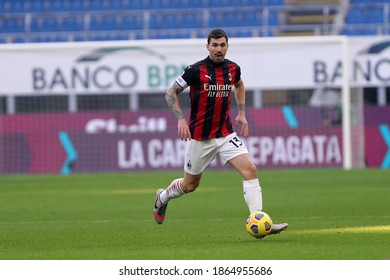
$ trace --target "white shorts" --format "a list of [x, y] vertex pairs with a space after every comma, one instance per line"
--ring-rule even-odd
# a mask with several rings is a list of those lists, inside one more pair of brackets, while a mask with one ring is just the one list
[[231, 159], [236, 157], [242, 154], [247, 154], [248, 150], [244, 144], [239, 138], [235, 132], [225, 137], [218, 138], [207, 140], [197, 141], [199, 140], [191, 140], [187, 142], [186, 147], [184, 166], [184, 170], [188, 173], [193, 175], [197, 175], [202, 173], [205, 168], [210, 164], [218, 153], [223, 164], [224, 164]]

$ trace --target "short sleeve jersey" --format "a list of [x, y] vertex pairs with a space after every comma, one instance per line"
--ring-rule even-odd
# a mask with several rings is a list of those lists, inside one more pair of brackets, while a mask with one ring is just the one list
[[208, 57], [203, 60], [199, 61], [192, 65], [187, 66], [182, 75], [176, 79], [176, 83], [183, 88], [190, 87], [190, 112], [189, 127], [192, 139], [197, 140], [205, 140], [227, 136], [233, 132], [232, 123], [230, 116], [230, 105], [233, 85], [241, 79], [241, 71], [239, 66], [235, 63], [226, 59], [221, 63], [216, 63]]

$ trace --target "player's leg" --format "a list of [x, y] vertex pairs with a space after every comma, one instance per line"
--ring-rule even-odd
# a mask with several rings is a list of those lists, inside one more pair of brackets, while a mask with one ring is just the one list
[[170, 185], [164, 190], [160, 192], [158, 201], [162, 204], [167, 204], [169, 200], [182, 196], [183, 194], [191, 192], [195, 190], [199, 185], [202, 174], [202, 173], [195, 175], [190, 174], [186, 172], [184, 172], [184, 174], [183, 178], [179, 178], [172, 181]]
[[228, 163], [239, 172], [243, 179], [243, 188], [244, 198], [247, 205], [250, 213], [257, 211], [261, 211], [263, 207], [262, 194], [262, 188], [261, 188], [257, 173], [257, 169], [250, 159], [249, 154], [241, 154], [229, 160]]
[[155, 220], [158, 224], [162, 224], [165, 218], [166, 211], [169, 199], [170, 200], [181, 196], [185, 193], [184, 192], [181, 188], [182, 177], [177, 179], [173, 180], [170, 184], [166, 189], [158, 189], [156, 192], [155, 197], [155, 201], [153, 213]]
[[168, 203], [171, 199], [177, 198], [187, 193], [191, 192], [195, 190], [199, 184], [201, 178], [201, 174], [196, 175], [192, 175], [186, 172], [185, 171], [183, 178], [179, 178], [172, 181], [170, 185], [165, 189], [159, 189], [156, 191], [154, 208], [153, 213], [155, 220], [158, 224], [162, 224], [165, 218], [166, 211]]
[[217, 150], [212, 148], [213, 143], [206, 141], [198, 141], [192, 140], [187, 142], [185, 155], [184, 174], [183, 178], [178, 178], [172, 181], [170, 185], [165, 189], [158, 189], [155, 196], [155, 203], [153, 213], [155, 219], [158, 224], [162, 224], [164, 220], [168, 203], [172, 199], [177, 198], [185, 194], [196, 190], [199, 185], [202, 175], [203, 170], [205, 169], [215, 156]]
[[[262, 194], [262, 189], [259, 182], [257, 169], [256, 167], [250, 158], [249, 154], [244, 144], [240, 140], [238, 136], [235, 133], [227, 137], [227, 140], [220, 146], [220, 155], [223, 162], [228, 163], [239, 172], [243, 179], [243, 186], [244, 198], [251, 214], [256, 211], [261, 211], [263, 207]], [[277, 234], [284, 230], [289, 226], [286, 222], [281, 224], [273, 224], [271, 234]]]
[[[244, 179], [243, 184], [244, 197], [249, 209], [250, 213], [252, 213], [255, 211], [261, 211], [263, 206], [262, 199], [262, 191], [257, 175], [257, 169], [255, 173], [253, 169], [253, 164], [250, 159], [248, 154], [242, 154], [228, 161], [241, 175]], [[277, 234], [281, 232], [287, 228], [289, 224], [285, 223], [278, 224], [274, 223], [272, 226], [271, 233], [269, 234]], [[255, 176], [257, 178], [251, 180]]]
[[243, 142], [239, 138], [236, 133], [233, 133], [228, 136], [220, 139], [219, 142], [219, 154], [223, 163], [225, 164], [228, 163], [239, 172], [243, 179], [243, 188], [244, 198], [251, 213], [262, 210], [262, 192], [260, 184], [258, 178], [257, 169], [251, 160], [247, 149]]

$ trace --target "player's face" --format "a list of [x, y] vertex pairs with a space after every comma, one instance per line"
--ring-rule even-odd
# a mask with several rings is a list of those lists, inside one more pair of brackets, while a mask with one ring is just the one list
[[209, 56], [211, 60], [217, 63], [219, 63], [223, 62], [223, 61], [228, 49], [228, 44], [225, 37], [221, 37], [223, 38], [216, 39], [210, 38], [210, 43], [206, 45], [207, 48], [209, 52]]

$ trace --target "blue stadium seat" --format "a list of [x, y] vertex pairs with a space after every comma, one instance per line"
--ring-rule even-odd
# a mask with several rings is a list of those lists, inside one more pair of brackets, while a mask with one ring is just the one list
[[72, 12], [79, 12], [88, 11], [88, 9], [86, 5], [86, 1], [80, 0], [69, 0], [69, 7], [67, 9]]
[[127, 2], [123, 0], [114, 0], [112, 1], [108, 1], [108, 4], [107, 9], [111, 11], [122, 11], [128, 9]]
[[247, 29], [243, 30], [244, 29], [235, 30], [231, 30], [227, 29], [227, 32], [228, 36], [233, 38], [236, 37], [251, 37], [253, 36], [251, 30]]
[[45, 34], [41, 35], [33, 36], [30, 40], [30, 42], [38, 42], [36, 43], [42, 42], [40, 43], [47, 42], [64, 42], [68, 41], [68, 37], [65, 35], [50, 35]]
[[261, 26], [262, 24], [262, 22], [261, 15], [260, 15], [256, 12], [247, 12], [243, 13], [243, 15], [244, 19], [242, 25], [253, 26]]
[[2, 32], [7, 33], [15, 33], [24, 32], [25, 30], [25, 22], [24, 17], [16, 16], [14, 17], [8, 17], [3, 20]]
[[114, 34], [112, 38], [112, 40], [129, 40], [129, 36], [128, 34], [120, 33], [118, 34]]
[[270, 6], [279, 6], [284, 5], [284, 0], [247, 0], [247, 6], [259, 7]]
[[208, 34], [208, 30], [202, 29], [200, 31], [199, 29], [196, 33], [196, 38], [207, 38]]
[[81, 16], [66, 16], [62, 18], [61, 26], [60, 27], [61, 31], [80, 31], [84, 30], [84, 24], [83, 17]]
[[[181, 0], [151, 0], [153, 1], [149, 1], [148, 6], [144, 8], [155, 10], [169, 10], [178, 9], [195, 8], [199, 8], [203, 6], [204, 1], [200, 0], [185, 1]], [[215, 0], [211, 1], [208, 2], [215, 2], [220, 1], [222, 0]]]
[[130, 2], [129, 0], [128, 6], [129, 4], [128, 9], [133, 10], [148, 9], [148, 5], [147, 1], [139, 0], [131, 0]]
[[279, 14], [276, 12], [271, 12], [269, 13], [268, 24], [271, 25], [279, 25]]
[[133, 14], [135, 15], [130, 15], [122, 16], [118, 17], [118, 21], [117, 28], [121, 30], [138, 30], [143, 28], [143, 19], [142, 15], [137, 15]]
[[51, 41], [49, 36], [45, 35], [40, 35], [42, 36], [38, 36], [31, 38], [31, 42], [38, 42], [36, 43], [42, 42], [40, 43], [45, 42], [49, 42]]
[[201, 14], [197, 12], [185, 12], [187, 13], [179, 14], [177, 17], [177, 28], [201, 28], [203, 25], [203, 19], [202, 14]]
[[351, 8], [348, 13], [345, 21], [347, 22], [345, 23], [364, 23], [365, 21], [365, 14], [364, 10], [357, 8]]
[[226, 0], [215, 0], [211, 1], [206, 2], [208, 3], [208, 7], [213, 7], [218, 8], [226, 6], [227, 2]]
[[25, 13], [26, 11], [26, 1], [22, 0], [15, 0], [11, 1], [0, 1], [4, 3], [5, 12], [12, 13]]
[[102, 32], [97, 32], [99, 33], [92, 33], [87, 36], [81, 35], [76, 35], [74, 38], [75, 41], [101, 41], [120, 40], [128, 40], [129, 38], [127, 34], [123, 33], [114, 33], [110, 34], [106, 32], [100, 33]]
[[58, 18], [53, 16], [49, 16], [51, 17], [43, 17], [42, 25], [41, 30], [38, 31], [45, 32], [55, 32], [60, 30], [60, 26], [58, 20]]
[[58, 35], [52, 38], [53, 42], [65, 42], [69, 41], [68, 36], [66, 35]]
[[26, 39], [25, 36], [15, 36], [14, 35], [13, 40], [12, 42], [15, 43], [26, 43]]
[[195, 8], [202, 8], [207, 7], [206, 2], [202, 0], [191, 0], [190, 2], [189, 0], [186, 7], [190, 9]]
[[90, 30], [115, 30], [119, 27], [117, 27], [117, 23], [116, 16], [108, 15], [110, 16], [91, 16], [90, 25]]
[[189, 30], [164, 30], [160, 31], [152, 31], [150, 34], [149, 39], [178, 39], [191, 38], [191, 31]]
[[380, 8], [351, 8], [348, 13], [345, 22], [350, 24], [355, 23], [383, 23], [384, 21], [384, 10]]
[[171, 39], [175, 37], [171, 35], [173, 34], [166, 31], [161, 31], [163, 32], [150, 32], [149, 38], [147, 39]]
[[67, 2], [59, 0], [51, 0], [53, 1], [48, 1], [44, 3], [44, 7], [45, 11], [52, 12], [63, 12], [67, 10], [66, 2], [67, 4]]
[[33, 32], [39, 32], [41, 28], [42, 24], [42, 18], [38, 17], [33, 17], [31, 18], [30, 27], [30, 31]]
[[178, 27], [177, 22], [177, 16], [176, 14], [172, 14], [163, 17], [163, 28], [176, 28]]
[[153, 29], [162, 29], [177, 28], [177, 15], [175, 14], [164, 14], [158, 13], [160, 14], [152, 14], [150, 18], [150, 28]]
[[218, 27], [251, 26], [261, 26], [262, 24], [261, 16], [254, 12], [241, 12], [234, 11], [230, 12], [217, 12], [211, 13], [209, 21], [209, 27]]
[[263, 1], [265, 0], [247, 0], [246, 2], [246, 6], [251, 7], [256, 7], [263, 6]]
[[[105, 6], [106, 1], [104, 0], [92, 0], [94, 1], [89, 1], [88, 11], [103, 11], [107, 9], [106, 4]], [[110, 2], [109, 0], [108, 2]]]
[[269, 6], [281, 6], [285, 5], [285, 1], [283, 0], [269, 0], [268, 3]]
[[[79, 0], [30, 0], [29, 10], [30, 12], [39, 13], [50, 13], [75, 12], [79, 12], [86, 11], [87, 9], [87, 1]], [[95, 1], [91, 1], [91, 3], [96, 1], [94, 0]]]
[[179, 30], [178, 32], [177, 30], [174, 38], [182, 39], [186, 39], [191, 38], [191, 32], [189, 30], [183, 31], [185, 30]]
[[369, 23], [383, 23], [384, 21], [384, 10], [382, 9], [375, 8], [373, 9], [367, 9], [366, 12], [366, 22]]
[[162, 0], [152, 0], [154, 1], [150, 1], [148, 7], [149, 9], [153, 9], [160, 10], [164, 8], [164, 2], [166, 1]]
[[73, 39], [76, 42], [81, 42], [88, 41], [87, 35], [83, 33], [79, 33], [81, 34], [76, 34]]
[[[71, 22], [75, 20], [66, 17], [48, 16], [36, 16], [32, 18], [30, 27], [30, 31], [33, 32], [51, 32], [72, 31], [76, 31], [81, 29], [82, 31], [82, 27], [80, 26], [77, 27], [77, 24], [81, 25], [82, 23], [77, 21], [73, 22]], [[68, 26], [65, 25], [68, 24]]]
[[29, 12], [36, 13], [43, 13], [45, 10], [45, 0], [30, 0], [29, 11]]
[[165, 3], [167, 3], [167, 4], [165, 8], [168, 9], [179, 9], [188, 8], [188, 3], [193, 1], [188, 1], [188, 2], [181, 0], [171, 0]]
[[101, 16], [99, 15], [91, 17], [90, 26], [90, 30], [135, 30], [143, 28], [143, 20], [142, 15], [138, 15], [134, 14], [135, 15], [128, 15], [122, 16], [124, 15], [112, 16]]
[[376, 27], [374, 26], [364, 26], [362, 27], [361, 25], [357, 26], [352, 26], [347, 26], [343, 28], [342, 29], [340, 33], [341, 35], [354, 36], [359, 36], [370, 35], [370, 36], [374, 35], [378, 35], [378, 31]]
[[221, 27], [221, 23], [222, 25], [224, 21], [223, 19], [223, 15], [214, 13], [211, 13], [209, 18], [208, 25], [209, 26], [212, 28], [217, 27]]
[[248, 4], [247, 0], [228, 0], [227, 4], [229, 7], [238, 8], [244, 7], [248, 6]]
[[152, 15], [150, 18], [149, 24], [149, 28], [154, 29], [160, 28], [163, 20], [163, 16], [159, 15], [161, 16], [156, 15]]
[[111, 40], [111, 38], [109, 34], [107, 33], [101, 33], [97, 34], [91, 34], [89, 38], [89, 40], [96, 41], [107, 41]]

